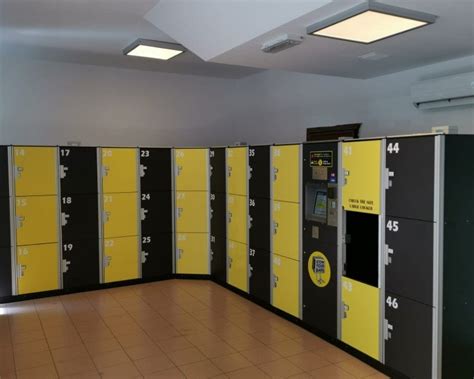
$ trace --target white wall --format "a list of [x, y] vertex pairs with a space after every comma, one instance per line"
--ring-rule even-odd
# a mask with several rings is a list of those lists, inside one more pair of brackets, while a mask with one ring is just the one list
[[224, 144], [227, 140], [227, 130], [233, 126], [234, 118], [232, 114], [236, 105], [235, 80], [120, 69], [115, 68], [40, 61], [20, 61], [10, 62], [2, 59], [2, 74], [0, 82], [0, 136], [2, 144], [63, 144], [69, 141], [80, 141], [84, 145], [150, 145], [155, 146]]
[[459, 59], [368, 80], [358, 80], [288, 72], [267, 71], [241, 79], [222, 79], [131, 70], [41, 61], [2, 61], [0, 83], [0, 144], [63, 144], [69, 141], [79, 141], [86, 145], [144, 145], [161, 146], [222, 145], [232, 144], [239, 141], [251, 143], [295, 142], [305, 140], [306, 127], [362, 122], [361, 136], [389, 135], [428, 131], [434, 126], [446, 124], [457, 125], [462, 133], [474, 133], [474, 107], [450, 108], [433, 111], [420, 111], [413, 107], [410, 98], [410, 85], [421, 79], [474, 70], [474, 56]]

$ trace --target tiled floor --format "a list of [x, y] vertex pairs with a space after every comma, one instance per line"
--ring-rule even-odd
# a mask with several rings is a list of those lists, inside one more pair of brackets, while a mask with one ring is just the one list
[[122, 378], [259, 378], [274, 377], [311, 378], [386, 378], [370, 367], [313, 335], [264, 309], [209, 281], [172, 280], [161, 282], [69, 295], [19, 303], [0, 305], [0, 378]]

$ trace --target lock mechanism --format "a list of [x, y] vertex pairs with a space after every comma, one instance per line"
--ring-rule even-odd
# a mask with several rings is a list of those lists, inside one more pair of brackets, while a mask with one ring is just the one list
[[64, 179], [66, 176], [67, 175], [68, 167], [64, 166], [65, 165], [60, 165], [60, 179]]
[[142, 251], [141, 254], [141, 262], [142, 264], [146, 263], [148, 255], [150, 254], [144, 251]]
[[144, 221], [146, 219], [146, 215], [148, 212], [148, 210], [143, 208], [142, 207], [140, 211], [141, 221]]
[[146, 174], [147, 166], [143, 165], [140, 164], [140, 168], [139, 169], [140, 173], [140, 177], [144, 177]]
[[68, 217], [69, 219], [70, 215], [63, 212], [61, 214], [61, 224], [62, 226], [66, 226], [68, 222]]
[[65, 259], [63, 259], [62, 262], [62, 273], [64, 273], [68, 272], [69, 268], [69, 266], [71, 262]]
[[385, 265], [387, 266], [391, 264], [392, 262], [392, 257], [394, 253], [394, 250], [389, 247], [390, 246], [386, 244], [384, 250]]

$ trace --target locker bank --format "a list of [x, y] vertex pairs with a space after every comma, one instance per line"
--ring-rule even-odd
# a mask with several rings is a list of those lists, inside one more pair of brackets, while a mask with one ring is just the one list
[[216, 282], [331, 341], [335, 341], [370, 362], [380, 362], [397, 374], [415, 378], [465, 377], [472, 370], [461, 358], [472, 353], [472, 288], [469, 284], [472, 256], [473, 176], [461, 174], [473, 165], [466, 159], [474, 143], [472, 136], [429, 134], [375, 139], [311, 142], [302, 144], [203, 148], [135, 148], [23, 146], [2, 146], [2, 171], [10, 180], [3, 183], [2, 209], [2, 300], [12, 301], [175, 277], [205, 278]]
[[474, 1], [429, 0], [206, 1], [139, 0], [117, 1], [0, 0], [0, 379], [161, 378], [474, 379]]

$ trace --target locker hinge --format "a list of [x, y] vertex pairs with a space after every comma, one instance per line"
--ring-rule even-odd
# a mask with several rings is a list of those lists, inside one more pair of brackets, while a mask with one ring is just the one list
[[147, 166], [141, 165], [140, 163], [140, 169], [139, 167], [140, 173], [140, 177], [144, 177], [146, 174]]
[[60, 179], [64, 179], [66, 176], [67, 175], [68, 167], [64, 166], [65, 165], [60, 165]]
[[68, 222], [68, 217], [69, 219], [70, 215], [63, 212], [61, 214], [61, 224], [62, 226], [66, 226]]
[[388, 189], [392, 187], [392, 180], [391, 180], [395, 175], [395, 173], [387, 168], [385, 170], [385, 179], [384, 177], [385, 183], [385, 189]]
[[141, 254], [141, 262], [142, 264], [146, 263], [148, 255], [150, 254], [144, 251], [142, 251]]
[[384, 339], [387, 341], [391, 339], [393, 330], [393, 325], [389, 324], [388, 320], [386, 319], [384, 319]]
[[392, 256], [394, 252], [387, 244], [385, 244], [384, 253], [384, 262], [386, 266], [387, 266], [392, 263]]
[[20, 166], [15, 166], [15, 176], [16, 178], [20, 178], [22, 174], [22, 173], [24, 170], [24, 168]]
[[104, 267], [109, 267], [111, 263], [112, 257], [110, 256], [104, 256]]
[[146, 215], [148, 212], [149, 211], [143, 208], [142, 207], [140, 211], [141, 221], [144, 221], [146, 219]]
[[23, 216], [16, 216], [16, 225], [17, 229], [23, 227], [23, 222], [25, 221], [25, 217]]
[[68, 272], [69, 268], [69, 265], [71, 262], [65, 259], [63, 259], [62, 262], [62, 273], [64, 273]]

